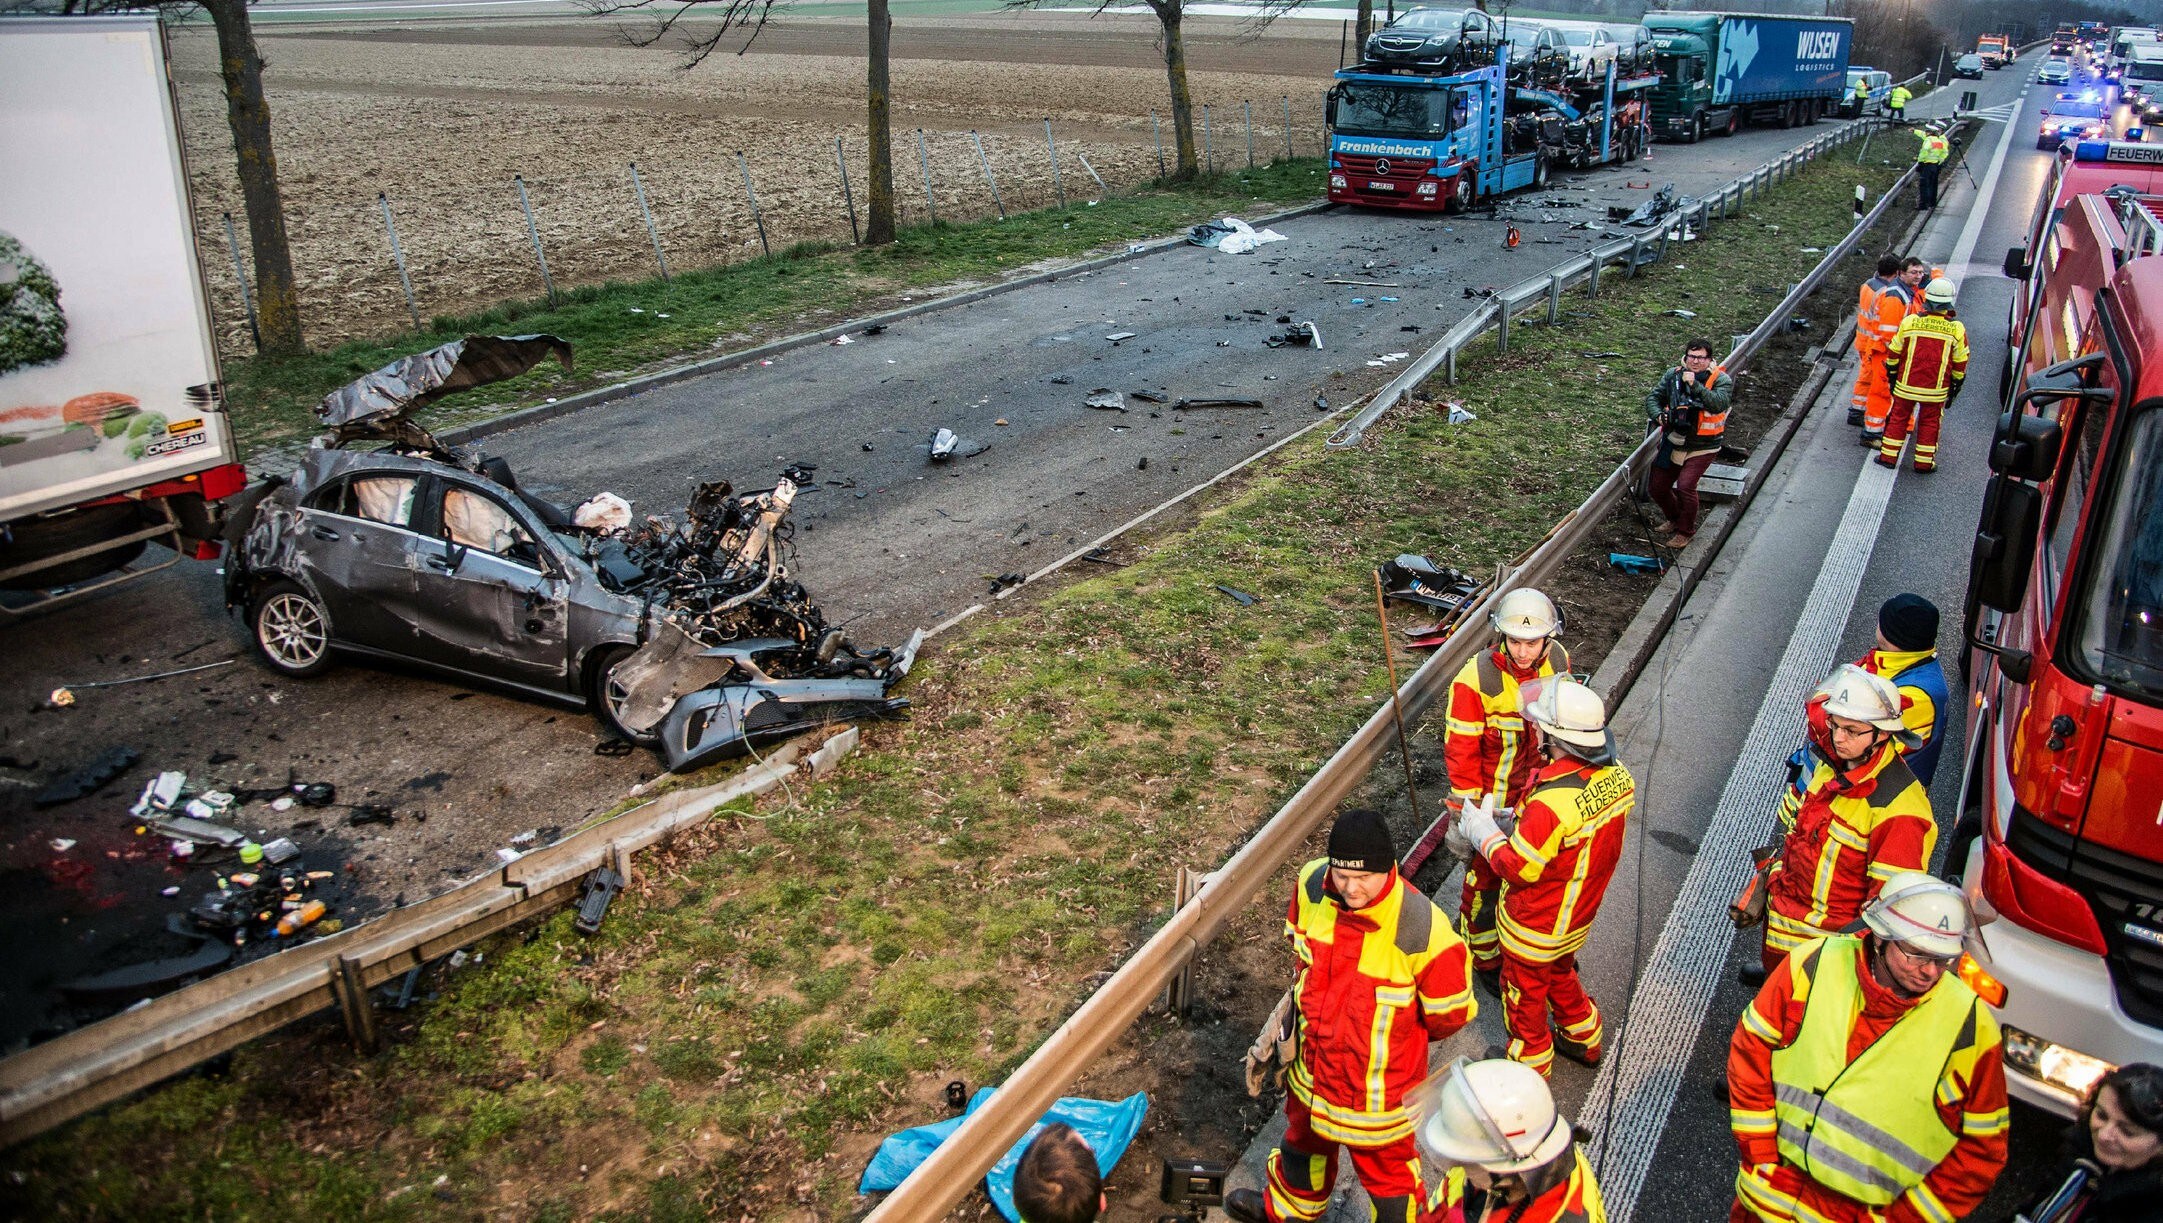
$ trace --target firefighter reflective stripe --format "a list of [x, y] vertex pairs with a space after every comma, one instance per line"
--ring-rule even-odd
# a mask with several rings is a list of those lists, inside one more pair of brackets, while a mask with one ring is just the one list
[[1893, 396], [1923, 403], [1944, 404], [1950, 397], [1954, 381], [1964, 378], [1971, 351], [1964, 326], [1949, 314], [1924, 311], [1906, 315], [1888, 348], [1885, 361], [1893, 382]]
[[[1716, 413], [1709, 408], [1700, 408], [1697, 413], [1696, 435], [1700, 443], [1722, 438], [1732, 403], [1730, 408], [1721, 410]], [[1713, 386], [1727, 376], [1724, 367], [1716, 365], [1709, 370], [1706, 382], [1707, 387]]]
[[1386, 1101], [1389, 1063], [1391, 1025], [1396, 1015], [1412, 1005], [1414, 994], [1412, 986], [1399, 988], [1377, 987], [1374, 991], [1375, 1005], [1369, 1038], [1369, 1053], [1365, 1090], [1364, 1110], [1372, 1115], [1388, 1110]]
[[1937, 1112], [1938, 1079], [1958, 1047], [1973, 1036], [1979, 1002], [1969, 989], [1950, 974], [1851, 1063], [1845, 1053], [1861, 1007], [1861, 941], [1851, 935], [1826, 938], [1816, 958], [1801, 1028], [1793, 1044], [1772, 1054], [1778, 1144], [1783, 1159], [1829, 1189], [1867, 1205], [1886, 1206], [1915, 1187], [1952, 1151], [1958, 1139]]
[[1919, 164], [1940, 164], [1947, 160], [1950, 152], [1950, 142], [1943, 134], [1931, 133], [1923, 137], [1917, 160]]
[[1927, 1184], [1918, 1184], [1909, 1189], [1904, 1197], [1914, 1208], [1919, 1216], [1931, 1223], [1959, 1223], [1958, 1218], [1947, 1209]]

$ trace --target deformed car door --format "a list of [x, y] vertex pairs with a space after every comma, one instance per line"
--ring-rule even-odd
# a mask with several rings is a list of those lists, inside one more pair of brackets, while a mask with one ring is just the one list
[[408, 617], [415, 598], [413, 552], [421, 540], [412, 529], [417, 478], [410, 474], [355, 475], [318, 489], [300, 508], [295, 556], [326, 608], [337, 640], [403, 654], [412, 650], [415, 636]]
[[429, 499], [426, 523], [432, 530], [418, 545], [417, 656], [422, 660], [522, 685], [568, 692], [568, 584], [540, 529], [505, 498], [474, 485], [442, 481]]

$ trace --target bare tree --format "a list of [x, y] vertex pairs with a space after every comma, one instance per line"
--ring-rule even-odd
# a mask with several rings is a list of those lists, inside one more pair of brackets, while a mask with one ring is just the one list
[[[618, 33], [629, 45], [648, 48], [671, 40], [683, 54], [682, 69], [694, 68], [726, 44], [741, 40], [732, 53], [745, 54], [777, 10], [789, 0], [581, 0], [583, 7], [594, 16], [636, 15], [641, 20], [618, 27]], [[865, 243], [874, 246], [893, 242], [895, 235], [895, 199], [893, 190], [889, 74], [891, 23], [888, 0], [867, 0], [867, 115], [870, 166]]]
[[[1159, 43], [1166, 67], [1176, 148], [1176, 167], [1169, 176], [1176, 182], [1194, 178], [1200, 172], [1183, 33], [1186, 0], [1143, 0], [1161, 24]], [[1308, 0], [1263, 0], [1255, 8], [1252, 15], [1241, 20], [1242, 38], [1257, 38], [1274, 20], [1302, 6]], [[1037, 9], [1054, 0], [1003, 0], [1006, 9]], [[1100, 16], [1120, 0], [1098, 0], [1091, 16]], [[1372, 0], [1360, 0], [1361, 22], [1370, 23]]]
[[[263, 86], [263, 59], [254, 40], [246, 0], [114, 0], [61, 0], [56, 9], [65, 15], [142, 11], [183, 14], [199, 7], [210, 16], [218, 40], [220, 68], [255, 268], [255, 295], [261, 353], [271, 356], [295, 356], [306, 350], [272, 137], [270, 110]], [[30, 11], [40, 5], [0, 5], [9, 11]]]

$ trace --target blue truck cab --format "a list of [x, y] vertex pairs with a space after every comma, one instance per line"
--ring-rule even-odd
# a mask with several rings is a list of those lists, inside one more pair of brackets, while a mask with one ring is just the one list
[[1337, 71], [1326, 102], [1329, 121], [1329, 198], [1334, 202], [1415, 211], [1462, 211], [1478, 200], [1527, 187], [1544, 187], [1553, 168], [1636, 159], [1649, 141], [1643, 97], [1657, 76], [1618, 79], [1612, 64], [1604, 79], [1571, 93], [1511, 86], [1499, 65], [1442, 74], [1392, 72], [1365, 65]]

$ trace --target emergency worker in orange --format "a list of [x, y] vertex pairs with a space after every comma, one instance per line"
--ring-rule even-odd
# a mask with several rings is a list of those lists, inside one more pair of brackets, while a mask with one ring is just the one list
[[[1904, 260], [1889, 253], [1878, 260], [1875, 276], [1860, 286], [1855, 336], [1858, 370], [1851, 396], [1848, 424], [1864, 427], [1869, 420], [1879, 420], [1879, 431], [1890, 409], [1890, 384], [1884, 369], [1884, 352], [1897, 331], [1906, 306], [1900, 276]], [[1887, 293], [1894, 294], [1890, 301], [1884, 300]]]
[[1393, 838], [1379, 813], [1352, 809], [1339, 816], [1328, 838], [1328, 855], [1301, 868], [1285, 925], [1300, 965], [1296, 983], [1297, 1053], [1286, 1075], [1287, 1131], [1267, 1162], [1266, 1193], [1241, 1189], [1226, 1196], [1225, 1211], [1243, 1223], [1279, 1223], [1320, 1218], [1330, 1203], [1340, 1148], [1346, 1149], [1381, 1223], [1413, 1223], [1428, 1196], [1416, 1141], [1413, 1096], [1428, 1076], [1428, 1042], [1447, 1038], [1476, 1017], [1468, 951], [1438, 908], [1397, 873]]
[[1924, 290], [1922, 308], [1906, 316], [1888, 349], [1885, 364], [1892, 381], [1893, 405], [1876, 461], [1879, 465], [1895, 469], [1908, 435], [1911, 415], [1915, 420], [1914, 471], [1934, 471], [1943, 410], [1964, 384], [1970, 351], [1966, 329], [1954, 314], [1956, 287], [1947, 279], [1933, 279]]
[[[1536, 745], [1521, 715], [1518, 688], [1522, 682], [1570, 672], [1568, 654], [1555, 638], [1563, 624], [1551, 599], [1535, 589], [1521, 588], [1503, 595], [1491, 617], [1496, 643], [1463, 666], [1451, 684], [1446, 726], [1445, 757], [1451, 785], [1450, 806], [1458, 817], [1492, 794], [1491, 810], [1515, 809], [1522, 802], [1539, 762]], [[1458, 930], [1471, 947], [1474, 968], [1495, 994], [1500, 995], [1501, 950], [1496, 921], [1501, 882], [1489, 864], [1476, 854], [1468, 857], [1460, 899]]]
[[1862, 424], [1861, 444], [1874, 448], [1880, 445], [1891, 412], [1892, 398], [1890, 377], [1882, 369], [1891, 344], [1907, 314], [1916, 309], [1929, 269], [1922, 259], [1911, 256], [1902, 260], [1895, 283], [1879, 294], [1875, 302], [1869, 330], [1870, 345], [1865, 346], [1863, 321], [1859, 315], [1856, 346], [1859, 362], [1880, 367], [1872, 376], [1875, 393], [1866, 403]]
[[1835, 935], [1802, 943], [1757, 994], [1733, 1033], [1727, 1068], [1731, 1126], [1741, 1157], [1730, 1223], [1954, 1223], [1977, 1210], [2006, 1161], [2009, 1121], [2001, 1032], [1990, 1010], [1955, 970], [1970, 922], [1960, 890], [1928, 875], [1902, 873], [1864, 910], [1861, 935]]
[[1697, 529], [1700, 504], [1697, 485], [1724, 445], [1724, 428], [1731, 407], [1734, 379], [1714, 362], [1710, 342], [1701, 339], [1688, 342], [1682, 363], [1668, 372], [1643, 401], [1649, 422], [1664, 435], [1649, 474], [1649, 495], [1667, 516], [1667, 548], [1686, 548]]
[[1623, 849], [1626, 818], [1634, 804], [1634, 780], [1617, 759], [1602, 700], [1592, 690], [1564, 676], [1527, 682], [1520, 690], [1523, 714], [1541, 733], [1543, 764], [1510, 832], [1504, 833], [1488, 804], [1468, 810], [1463, 821], [1464, 834], [1504, 879], [1499, 925], [1503, 951], [1503, 993], [1509, 1057], [1547, 1076], [1556, 1050], [1588, 1067], [1599, 1062], [1604, 1036], [1600, 1011], [1577, 978], [1576, 955], [1583, 948]]
[[1902, 718], [1904, 703], [1892, 681], [1851, 664], [1842, 664], [1810, 699], [1805, 710], [1812, 766], [1793, 825], [1787, 831], [1770, 875], [1761, 970], [1743, 970], [1744, 983], [1756, 986], [1798, 945], [1848, 928], [1893, 874], [1926, 871], [1937, 834], [1927, 793], [1906, 762], [1902, 748], [1909, 735]]

